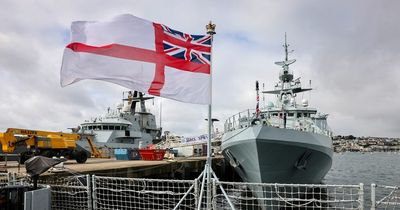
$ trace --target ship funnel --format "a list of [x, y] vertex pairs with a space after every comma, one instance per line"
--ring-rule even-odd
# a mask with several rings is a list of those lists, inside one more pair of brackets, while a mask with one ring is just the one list
[[133, 100], [136, 99], [138, 94], [137, 90], [136, 92], [135, 90], [132, 97], [131, 95], [132, 98], [131, 105], [130, 109], [131, 113], [135, 113], [136, 107], [136, 103], [138, 102]]

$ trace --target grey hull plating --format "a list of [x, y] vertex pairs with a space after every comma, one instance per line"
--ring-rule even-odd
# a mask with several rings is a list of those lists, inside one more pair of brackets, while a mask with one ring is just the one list
[[332, 162], [332, 157], [331, 140], [328, 136], [312, 133], [288, 129], [277, 128], [259, 125], [243, 128], [232, 131], [225, 134], [222, 140], [222, 146], [223, 154], [230, 163], [245, 182], [272, 183], [320, 183], [323, 178], [330, 169]]

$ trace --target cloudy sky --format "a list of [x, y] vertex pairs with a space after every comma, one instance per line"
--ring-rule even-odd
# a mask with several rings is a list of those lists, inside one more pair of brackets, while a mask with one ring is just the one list
[[[311, 79], [314, 92], [300, 96], [309, 99], [311, 105], [320, 111], [329, 114], [329, 124], [335, 134], [352, 134], [358, 136], [377, 136], [400, 137], [400, 17], [398, 13], [400, 1], [394, 0], [349, 0], [325, 1], [315, 0], [293, 1], [250, 0], [242, 1], [177, 1], [173, 0], [161, 1], [99, 1], [89, 0], [81, 1], [59, 0], [18, 1], [2, 0], [0, 6], [0, 131], [13, 127], [52, 130], [65, 130], [69, 127], [75, 127], [86, 119], [97, 116], [120, 101], [124, 88], [110, 83], [85, 80], [61, 89], [59, 77], [63, 50], [69, 40], [69, 28], [72, 21], [81, 20], [105, 20], [120, 14], [129, 13], [148, 20], [165, 24], [175, 29], [194, 34], [205, 34], [205, 26], [210, 19], [217, 24], [213, 56], [213, 116], [221, 120], [216, 126], [222, 128], [226, 117], [255, 106], [254, 80], [265, 82], [265, 89], [271, 89], [278, 76], [279, 68], [272, 62], [282, 60], [284, 55], [282, 46], [285, 32], [294, 52], [289, 56], [298, 60], [291, 67], [296, 77], [301, 75], [304, 87]], [[162, 126], [166, 130], [185, 135], [205, 133], [206, 129], [207, 106], [186, 104], [162, 98]], [[159, 116], [160, 98], [148, 105]], [[267, 96], [266, 101], [274, 98]]]

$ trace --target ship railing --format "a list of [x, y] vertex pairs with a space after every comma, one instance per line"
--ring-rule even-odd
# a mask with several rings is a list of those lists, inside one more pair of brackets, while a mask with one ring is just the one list
[[[363, 184], [355, 185], [336, 185], [314, 184], [288, 184], [266, 183], [253, 183], [231, 182], [221, 182], [220, 184], [222, 185], [229, 197], [239, 209], [363, 209], [364, 201]], [[214, 195], [216, 203], [214, 206], [227, 206], [223, 199], [218, 199], [223, 196], [220, 192]]]
[[[83, 209], [87, 210], [108, 209], [203, 209], [210, 206], [214, 209], [373, 209], [400, 209], [400, 191], [399, 186], [371, 185], [370, 196], [365, 196], [364, 184], [352, 185], [306, 184], [249, 183], [239, 182], [222, 182], [217, 179], [212, 179], [210, 195], [204, 196], [200, 196], [203, 190], [201, 189], [202, 179], [185, 180], [107, 177], [91, 175], [79, 175], [66, 177], [52, 176], [40, 177], [39, 182], [40, 186], [49, 186], [51, 191], [52, 209]], [[0, 173], [0, 191], [4, 187], [19, 184], [31, 185], [28, 179], [13, 173]], [[205, 199], [210, 196], [212, 199]]]
[[[225, 121], [224, 128], [225, 132], [232, 131], [238, 129], [246, 128], [260, 123], [264, 125], [280, 128], [284, 128], [284, 124], [283, 119], [275, 117], [273, 118], [265, 118], [262, 114], [257, 118], [255, 113], [255, 109], [248, 109], [248, 110], [240, 112], [230, 117]], [[316, 126], [313, 120], [308, 118], [304, 119], [298, 119], [294, 121], [288, 120], [287, 123], [286, 129], [290, 129], [320, 134], [328, 136], [332, 136], [332, 133], [327, 126], [326, 130]]]
[[212, 179], [210, 200], [200, 194], [207, 192], [201, 189], [202, 179], [186, 180], [108, 177], [91, 175], [84, 179], [74, 178], [65, 178], [60, 182], [47, 182], [52, 191], [52, 207], [56, 209], [127, 209], [204, 209], [210, 206], [214, 209], [283, 209], [288, 208], [301, 209], [309, 207], [313, 209], [363, 209], [364, 202], [363, 185], [323, 185], [287, 184], [254, 183], [232, 182], [222, 182], [217, 179]]
[[225, 121], [224, 128], [225, 132], [235, 130], [240, 128], [249, 127], [250, 127], [253, 120], [256, 119], [255, 109], [247, 109], [247, 110], [240, 112], [230, 117]]
[[196, 209], [199, 196], [199, 184], [198, 180], [179, 180], [157, 179], [131, 178], [106, 177], [102, 176], [93, 176], [92, 179], [93, 192], [92, 190], [93, 202], [93, 209], [173, 209], [179, 202], [179, 209]]
[[5, 186], [10, 185], [11, 182], [9, 181], [13, 180], [11, 178], [11, 174], [6, 172], [2, 172], [1, 174], [0, 172], [0, 187], [1, 187]]
[[0, 187], [5, 186], [8, 184], [8, 173], [0, 173]]
[[25, 184], [26, 183], [26, 179], [23, 175], [22, 177], [21, 174], [13, 172], [1, 172], [0, 175], [0, 187], [8, 186], [17, 185]]
[[395, 186], [377, 185], [373, 183], [372, 185], [371, 183], [371, 210], [380, 209], [400, 209], [400, 190], [399, 186]]
[[93, 209], [92, 191], [91, 182], [91, 175], [76, 175], [74, 176], [69, 176], [65, 177], [53, 176], [39, 179], [39, 184], [43, 185], [50, 186], [51, 196], [51, 209], [86, 209], [90, 210]]
[[307, 118], [305, 119], [304, 119], [297, 121], [303, 125], [295, 128], [297, 130], [302, 130], [318, 134], [320, 134], [328, 136], [332, 136], [332, 133], [328, 126], [324, 129], [325, 128], [318, 127], [312, 119]]

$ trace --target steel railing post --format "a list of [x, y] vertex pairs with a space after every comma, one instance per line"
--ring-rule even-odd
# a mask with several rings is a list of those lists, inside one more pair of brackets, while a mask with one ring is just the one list
[[199, 198], [198, 200], [199, 195], [198, 192], [199, 194], [198, 189], [198, 181], [199, 181], [197, 177], [194, 181], [194, 188], [195, 206], [198, 206]]
[[377, 184], [373, 183], [371, 185], [371, 210], [375, 210], [376, 208], [376, 185]]
[[92, 204], [93, 210], [96, 210], [97, 209], [97, 205], [96, 190], [96, 176], [94, 175], [92, 175], [92, 198], [93, 206]]
[[86, 176], [87, 195], [88, 209], [90, 210], [94, 209], [92, 207], [92, 200], [91, 185], [91, 181], [90, 176], [88, 173]]
[[359, 185], [359, 202], [360, 204], [359, 209], [362, 210], [364, 209], [364, 185], [365, 184], [361, 183]]
[[249, 108], [247, 111], [247, 117], [248, 127], [252, 126], [251, 125], [250, 112]]
[[213, 209], [217, 210], [215, 209], [217, 209], [216, 204], [217, 192], [216, 181], [217, 180], [213, 179], [212, 184], [212, 190], [213, 188], [212, 193], [212, 205]]

